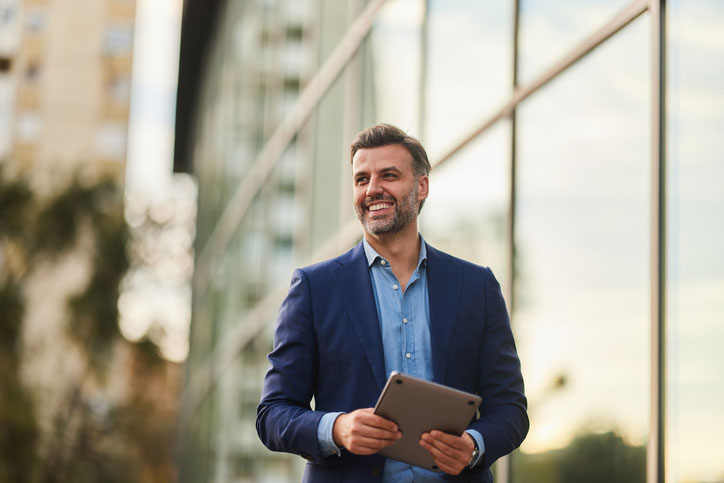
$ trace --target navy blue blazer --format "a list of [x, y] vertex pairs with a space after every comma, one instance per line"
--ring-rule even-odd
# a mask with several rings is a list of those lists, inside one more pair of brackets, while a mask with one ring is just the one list
[[[324, 413], [335, 411], [349, 412], [360, 408], [373, 407], [386, 381], [382, 341], [369, 268], [361, 242], [348, 252], [336, 258], [295, 271], [289, 292], [281, 307], [274, 338], [274, 348], [268, 356], [271, 366], [266, 375], [257, 414], [256, 428], [261, 440], [269, 449], [297, 454], [307, 459], [304, 482], [380, 481], [386, 459], [378, 455], [360, 456], [342, 450], [342, 456], [322, 457], [317, 440], [317, 426]], [[499, 284], [490, 270], [451, 256], [427, 245], [427, 270], [434, 381], [480, 395], [482, 399], [479, 415], [469, 426], [482, 434], [486, 446], [483, 463], [454, 477], [448, 476], [449, 481], [493, 482], [490, 464], [521, 445], [529, 426], [520, 364]], [[310, 409], [314, 397], [315, 410]]]

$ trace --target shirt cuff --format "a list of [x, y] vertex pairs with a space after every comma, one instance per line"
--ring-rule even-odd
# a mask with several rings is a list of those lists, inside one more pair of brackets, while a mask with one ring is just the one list
[[333, 456], [331, 455], [341, 456], [340, 450], [334, 442], [333, 435], [333, 425], [339, 415], [344, 414], [343, 412], [330, 412], [323, 415], [319, 422], [317, 430], [317, 435], [320, 451], [323, 457]]
[[479, 463], [483, 456], [485, 452], [485, 447], [483, 438], [481, 434], [477, 431], [473, 429], [465, 430], [470, 436], [474, 438], [478, 446], [479, 452], [478, 456], [472, 461], [470, 466], [473, 467]]

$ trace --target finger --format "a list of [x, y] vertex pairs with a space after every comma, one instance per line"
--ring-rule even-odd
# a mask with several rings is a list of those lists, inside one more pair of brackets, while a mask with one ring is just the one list
[[467, 453], [466, 449], [448, 443], [449, 440], [444, 440], [439, 437], [435, 437], [430, 433], [426, 433], [422, 435], [421, 439], [431, 446], [436, 448], [445, 453], [450, 455], [465, 454]]
[[373, 408], [367, 408], [360, 411], [358, 415], [360, 421], [362, 421], [367, 425], [383, 429], [392, 432], [397, 432], [398, 428], [397, 424], [392, 421], [382, 417], [373, 413]]
[[360, 434], [369, 437], [379, 439], [388, 439], [393, 441], [393, 442], [401, 438], [402, 436], [401, 432], [397, 431], [389, 431], [373, 427], [365, 427], [362, 429], [361, 427]]
[[390, 440], [393, 442], [401, 438], [401, 434], [398, 430], [397, 432], [388, 431], [374, 427], [358, 424], [360, 425], [354, 425], [350, 430], [351, 435], [373, 439]]
[[457, 475], [466, 467], [465, 463], [455, 459], [444, 453], [437, 448], [421, 440], [420, 443], [422, 447], [426, 449], [433, 459], [440, 470], [451, 475]]
[[374, 454], [383, 448], [394, 444], [396, 440], [382, 439], [359, 437], [350, 438], [348, 450], [353, 453], [358, 454]]
[[380, 427], [374, 419], [370, 420], [365, 417], [356, 417], [351, 421], [350, 428], [350, 432], [369, 437], [385, 439], [391, 439], [395, 440], [400, 439], [401, 435], [395, 424], [391, 429], [386, 425]]
[[421, 439], [427, 446], [428, 451], [437, 455], [448, 464], [452, 464], [455, 462], [464, 466], [469, 462], [472, 452], [472, 448], [462, 449], [452, 446], [441, 440], [433, 437], [428, 433], [424, 433]]
[[449, 465], [453, 465], [459, 462], [463, 462], [460, 454], [451, 453], [449, 447], [440, 447], [435, 445], [435, 443], [431, 443], [422, 439], [422, 445], [431, 455], [437, 461], [442, 464]]
[[432, 438], [458, 450], [469, 450], [471, 449], [468, 441], [466, 441], [465, 436], [457, 436], [437, 430], [434, 430], [428, 433]]

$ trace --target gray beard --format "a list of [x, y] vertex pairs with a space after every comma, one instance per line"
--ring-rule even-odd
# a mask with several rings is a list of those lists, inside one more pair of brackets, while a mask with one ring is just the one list
[[365, 230], [374, 235], [386, 235], [398, 233], [416, 219], [418, 211], [417, 202], [418, 190], [416, 182], [415, 187], [403, 198], [396, 203], [395, 207], [395, 211], [392, 218], [384, 220], [370, 220], [364, 216], [369, 213], [366, 210], [355, 207], [355, 211], [357, 216]]

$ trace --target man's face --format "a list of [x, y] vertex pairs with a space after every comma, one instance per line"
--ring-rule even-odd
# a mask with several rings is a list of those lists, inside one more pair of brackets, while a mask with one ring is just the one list
[[361, 149], [356, 152], [352, 162], [354, 194], [353, 204], [355, 212], [366, 232], [376, 236], [398, 233], [417, 219], [419, 203], [428, 196], [428, 176], [414, 176], [412, 155], [401, 145], [388, 145], [369, 149]]

